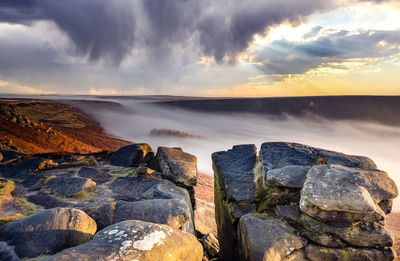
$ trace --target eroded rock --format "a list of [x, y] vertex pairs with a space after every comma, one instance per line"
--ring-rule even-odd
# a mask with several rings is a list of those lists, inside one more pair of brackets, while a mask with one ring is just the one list
[[272, 185], [293, 188], [302, 188], [309, 168], [307, 167], [295, 165], [291, 165], [285, 167], [274, 169], [268, 171], [265, 178], [265, 182], [267, 182]]
[[301, 210], [306, 213], [312, 215], [307, 209], [309, 204], [316, 206], [321, 209], [327, 211], [341, 211], [355, 213], [368, 213], [376, 211], [378, 202], [395, 198], [399, 194], [396, 185], [385, 172], [376, 170], [370, 171], [366, 171], [358, 169], [345, 167], [344, 166], [318, 166], [311, 168], [308, 174], [301, 193], [300, 206]]
[[94, 191], [96, 187], [96, 183], [90, 179], [77, 177], [57, 177], [48, 182], [47, 186], [45, 187], [49, 189], [54, 192], [55, 192], [64, 196], [71, 197], [75, 196], [79, 193], [86, 192], [92, 192]]
[[182, 149], [178, 148], [159, 147], [157, 151], [156, 158], [160, 167], [161, 172], [163, 177], [167, 178], [177, 184], [190, 187], [191, 186], [195, 186], [197, 182], [197, 158], [190, 154], [182, 151]]
[[89, 241], [95, 232], [97, 227], [95, 221], [82, 211], [77, 209], [63, 208], [53, 208], [55, 209], [43, 210], [32, 215], [7, 224], [0, 228], [0, 240], [6, 241], [10, 245], [15, 247], [15, 251], [19, 257], [23, 258], [27, 257], [31, 258], [42, 255], [54, 254], [66, 248], [78, 245]]
[[129, 261], [133, 260], [144, 261], [157, 261], [162, 260], [171, 261], [175, 260], [200, 261], [203, 255], [203, 250], [201, 245], [193, 235], [164, 225], [157, 224], [134, 220], [119, 222], [100, 231], [94, 236], [92, 241], [73, 248], [67, 249], [53, 256], [42, 258], [41, 261], [50, 261], [84, 260], [88, 261], [107, 260], [112, 260]]
[[248, 214], [241, 218], [239, 224], [239, 237], [241, 249], [244, 252], [242, 256], [248, 260], [260, 261], [265, 260], [281, 260], [287, 257], [296, 250], [302, 248], [307, 244], [307, 240], [295, 234], [295, 229], [284, 222], [277, 219], [265, 219]]
[[151, 152], [151, 146], [145, 143], [140, 143], [142, 144], [134, 144], [122, 147], [120, 149], [113, 153], [109, 159], [111, 165], [114, 165], [126, 167], [138, 166], [140, 163], [144, 162], [148, 153]]
[[146, 200], [135, 202], [131, 202], [117, 201], [116, 206], [114, 221], [116, 223], [127, 220], [139, 220], [148, 222], [168, 225], [173, 228], [183, 228], [184, 224], [191, 221], [191, 210], [188, 205], [184, 204], [181, 200], [173, 199], [153, 199], [151, 200]]

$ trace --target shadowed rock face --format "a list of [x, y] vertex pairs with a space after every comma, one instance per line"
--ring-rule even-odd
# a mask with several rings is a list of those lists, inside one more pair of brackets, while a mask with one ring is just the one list
[[[385, 214], [390, 213], [392, 200], [399, 194], [396, 185], [385, 172], [377, 170], [373, 160], [360, 156], [352, 156], [295, 143], [272, 142], [262, 144], [258, 158], [254, 145], [238, 145], [231, 150], [213, 153], [216, 217], [218, 236], [223, 260], [394, 260], [393, 237], [384, 227]], [[232, 184], [241, 184], [241, 191], [232, 188]], [[254, 188], [246, 191], [245, 186]]]
[[67, 249], [53, 256], [41, 259], [41, 261], [50, 261], [85, 260], [89, 261], [106, 260], [123, 260], [121, 261], [136, 260], [156, 261], [163, 260], [176, 260], [198, 261], [202, 260], [203, 253], [203, 249], [201, 245], [194, 236], [188, 233], [163, 225], [133, 220], [129, 220], [112, 225], [98, 232], [90, 242], [80, 245], [76, 247]]
[[96, 222], [82, 211], [77, 209], [59, 208], [44, 210], [32, 215], [13, 222], [0, 228], [0, 240], [6, 241], [9, 244], [15, 246], [15, 251], [19, 257], [34, 257], [45, 254], [53, 254], [63, 249], [81, 244], [87, 242], [93, 236], [97, 229]]

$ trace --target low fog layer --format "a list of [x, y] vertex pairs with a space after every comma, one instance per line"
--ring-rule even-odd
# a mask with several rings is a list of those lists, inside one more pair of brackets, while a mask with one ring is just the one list
[[[198, 156], [198, 170], [206, 174], [213, 175], [211, 159], [211, 154], [217, 151], [230, 149], [235, 144], [255, 144], [259, 149], [263, 142], [278, 141], [295, 142], [354, 155], [361, 155], [370, 157], [377, 164], [380, 169], [387, 171], [400, 188], [400, 179], [398, 154], [397, 150], [400, 143], [400, 128], [373, 123], [350, 121], [316, 120], [288, 117], [284, 120], [274, 120], [251, 114], [217, 114], [190, 112], [168, 107], [161, 107], [130, 100], [120, 100], [118, 101], [130, 110], [124, 113], [104, 109], [88, 111], [104, 128], [112, 134], [127, 140], [139, 143], [143, 142], [148, 143], [155, 149], [159, 146], [180, 147], [185, 151]], [[151, 129], [168, 129], [177, 130], [205, 138], [191, 138], [161, 137], [150, 135]], [[400, 211], [400, 201], [398, 198], [395, 202], [395, 209]]]

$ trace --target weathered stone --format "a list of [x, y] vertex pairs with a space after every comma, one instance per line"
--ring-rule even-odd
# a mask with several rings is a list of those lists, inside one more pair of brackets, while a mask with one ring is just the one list
[[227, 151], [216, 152], [212, 154], [214, 176], [220, 184], [222, 189], [226, 195], [227, 200], [240, 202], [241, 201], [254, 201], [255, 197], [255, 190], [254, 175], [253, 171], [256, 163], [256, 149], [255, 145], [238, 145]]
[[389, 261], [394, 260], [395, 254], [391, 248], [385, 249], [361, 248], [345, 248], [341, 249], [335, 248], [328, 248], [311, 244], [310, 244], [305, 248], [306, 256], [307, 258], [313, 261], [321, 261], [319, 260], [334, 261], [340, 260], [347, 261]]
[[300, 166], [296, 165], [291, 165], [285, 167], [269, 170], [264, 178], [265, 178], [265, 183], [268, 183], [272, 185], [287, 187], [292, 188], [302, 188], [303, 185], [306, 178], [307, 173], [309, 169], [309, 167]]
[[116, 204], [117, 203], [109, 203], [87, 213], [90, 217], [94, 219], [97, 225], [98, 230], [100, 230], [104, 228], [113, 224], [114, 224], [114, 215]]
[[[186, 206], [185, 209], [192, 209], [191, 200], [187, 190], [179, 187], [170, 181], [166, 180], [153, 178], [131, 177], [120, 177], [113, 182], [110, 186], [113, 192], [117, 194], [116, 199], [127, 201], [135, 201], [155, 199], [177, 199], [182, 206]], [[183, 230], [194, 234], [195, 232], [192, 218], [193, 214], [191, 212], [190, 218], [190, 222], [185, 223]]]
[[5, 261], [18, 261], [20, 260], [18, 256], [16, 254], [13, 247], [9, 246], [6, 242], [2, 241], [0, 241], [0, 260]]
[[253, 261], [261, 260], [282, 260], [291, 254], [294, 250], [303, 248], [307, 244], [307, 240], [299, 236], [294, 233], [295, 229], [284, 222], [276, 219], [265, 219], [253, 216], [251, 214], [241, 217], [239, 224], [239, 234], [240, 248], [242, 252], [241, 260], [255, 260]]
[[296, 143], [276, 142], [269, 142], [262, 144], [260, 153], [263, 163], [264, 174], [271, 169], [285, 167], [283, 166], [295, 165], [308, 166], [324, 164], [333, 165], [339, 165], [367, 170], [373, 170], [377, 168], [374, 162], [370, 159], [366, 157], [360, 156], [347, 155], [342, 153], [316, 148], [301, 144]]
[[357, 168], [365, 170], [373, 170], [377, 169], [377, 167], [375, 163], [370, 159], [366, 157], [362, 156], [358, 156], [348, 155], [341, 153], [327, 150], [319, 149], [314, 149], [314, 150], [317, 154], [318, 157], [326, 159], [326, 164], [331, 165], [339, 165], [353, 168]]
[[56, 177], [47, 184], [46, 187], [47, 188], [59, 194], [69, 197], [75, 196], [77, 193], [82, 192], [90, 192], [94, 191], [96, 187], [96, 183], [91, 180], [91, 179], [76, 177]]
[[6, 241], [10, 245], [15, 246], [15, 251], [20, 258], [28, 257], [32, 258], [41, 255], [54, 254], [66, 248], [87, 242], [93, 235], [96, 231], [96, 222], [92, 219], [81, 210], [64, 208], [55, 208], [48, 210], [44, 210], [30, 216], [18, 220], [8, 224], [0, 228], [0, 240]]
[[209, 257], [215, 257], [218, 255], [219, 251], [219, 243], [217, 239], [212, 233], [208, 233], [202, 237], [200, 241], [202, 244], [204, 249]]
[[315, 218], [321, 220], [332, 223], [342, 224], [346, 224], [350, 225], [356, 222], [378, 222], [383, 223], [385, 218], [385, 214], [381, 208], [377, 207], [375, 211], [364, 213], [359, 213], [339, 211], [327, 211], [323, 210], [316, 206], [312, 204], [307, 199], [303, 198], [301, 202], [302, 202], [302, 211], [310, 216]]
[[147, 144], [143, 143], [141, 144], [134, 144], [123, 147], [113, 153], [109, 159], [111, 165], [115, 165], [119, 166], [128, 167], [137, 166], [145, 160], [147, 153], [151, 152], [151, 147]]
[[88, 178], [89, 178], [95, 182], [97, 184], [101, 184], [106, 182], [110, 180], [112, 177], [113, 176], [106, 172], [101, 172], [95, 168], [83, 167], [79, 170], [78, 175], [79, 177]]
[[335, 235], [323, 233], [319, 233], [318, 231], [310, 231], [306, 229], [300, 229], [300, 234], [305, 237], [314, 242], [320, 245], [335, 248], [342, 248], [348, 245]]
[[55, 261], [84, 260], [88, 261], [107, 260], [112, 260], [129, 261], [133, 260], [142, 261], [160, 261], [158, 260], [173, 261], [183, 260], [192, 261], [198, 261], [202, 260], [203, 250], [201, 245], [194, 236], [188, 233], [163, 225], [134, 220], [119, 222], [98, 232], [90, 242], [80, 245], [76, 247], [67, 249], [53, 256], [43, 258], [39, 261]]
[[187, 191], [178, 187], [173, 183], [167, 180], [158, 179], [154, 178], [130, 177], [119, 177], [110, 185], [110, 189], [118, 195], [118, 199], [129, 201], [138, 201], [144, 199], [164, 199], [183, 198], [188, 197]]
[[191, 209], [185, 204], [181, 200], [173, 199], [155, 199], [151, 200], [146, 200], [134, 202], [117, 201], [115, 213], [114, 218], [114, 222], [116, 223], [127, 220], [139, 220], [153, 223], [164, 224], [168, 225], [173, 228], [177, 228], [178, 229], [183, 227], [185, 223], [189, 222], [191, 219]]
[[159, 147], [157, 151], [156, 158], [160, 167], [161, 172], [162, 176], [172, 181], [177, 184], [187, 186], [195, 186], [197, 182], [197, 158], [191, 154], [183, 152], [182, 149], [176, 148]]
[[300, 207], [303, 212], [307, 213], [307, 205], [312, 204], [323, 210], [330, 211], [343, 211], [355, 213], [367, 213], [376, 211], [377, 207], [375, 203], [385, 200], [392, 199], [398, 195], [398, 191], [396, 185], [385, 172], [376, 170], [372, 171], [365, 171], [358, 169], [342, 167], [343, 166], [315, 166], [309, 171], [301, 193]]
[[324, 223], [318, 221], [308, 216], [303, 214], [300, 219], [301, 224], [303, 225], [305, 229], [311, 232], [315, 233], [330, 234], [353, 246], [368, 247], [389, 247], [393, 246], [393, 236], [381, 225], [377, 223], [358, 223], [352, 226], [338, 227], [331, 226]]
[[275, 211], [275, 213], [277, 216], [286, 220], [296, 221], [299, 219], [299, 215], [298, 206], [293, 204], [289, 205], [277, 205]]
[[315, 163], [316, 159], [315, 155], [313, 153], [313, 148], [305, 145], [295, 143], [273, 142], [268, 142], [261, 145], [260, 155], [262, 160], [263, 166], [263, 171], [264, 177], [270, 169], [279, 168], [291, 165], [311, 166]]
[[60, 200], [56, 197], [51, 195], [43, 194], [39, 193], [39, 194], [32, 195], [27, 197], [28, 200], [33, 203], [37, 205], [43, 206], [46, 210], [47, 209], [58, 207], [66, 207], [70, 204], [61, 200]]
[[196, 199], [196, 208], [194, 214], [196, 231], [202, 235], [206, 235], [209, 233], [213, 233], [211, 234], [217, 235], [217, 226], [215, 220], [215, 205], [211, 203], [209, 203], [199, 199]]

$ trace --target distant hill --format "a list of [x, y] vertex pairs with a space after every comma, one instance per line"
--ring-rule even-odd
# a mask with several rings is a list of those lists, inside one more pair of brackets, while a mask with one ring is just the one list
[[203, 112], [232, 113], [252, 113], [280, 118], [289, 115], [294, 116], [321, 117], [329, 119], [346, 120], [355, 120], [376, 122], [391, 125], [400, 126], [400, 96], [318, 96], [316, 97], [298, 97], [276, 98], [237, 98], [186, 100], [162, 101], [155, 103], [164, 106], [170, 106], [183, 109]]
[[[98, 152], [102, 150], [115, 150], [129, 143], [107, 134], [97, 123], [80, 110], [68, 104], [53, 101], [20, 99], [0, 99], [0, 149], [10, 149], [19, 151], [25, 153], [43, 153], [61, 151], [77, 153], [85, 153]], [[93, 106], [104, 107], [106, 103], [110, 107], [115, 109], [120, 108], [115, 104], [106, 102], [85, 101], [86, 106]], [[76, 100], [71, 103], [77, 103]]]

